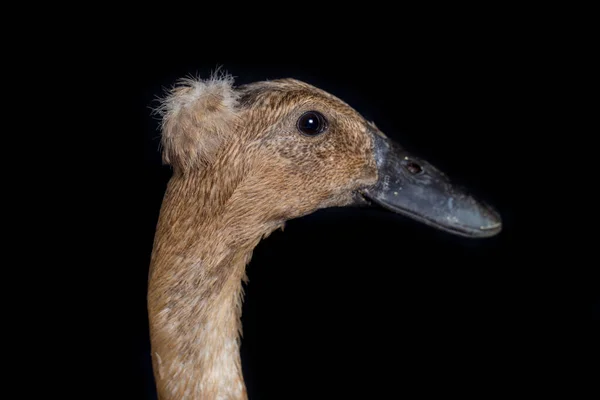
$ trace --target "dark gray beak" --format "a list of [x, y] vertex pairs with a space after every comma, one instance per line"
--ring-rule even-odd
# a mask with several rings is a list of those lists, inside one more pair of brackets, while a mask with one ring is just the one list
[[447, 176], [427, 162], [411, 155], [378, 131], [373, 131], [374, 149], [378, 171], [378, 180], [375, 185], [362, 190], [362, 195], [377, 204], [389, 210], [402, 214], [436, 228], [458, 235], [474, 238], [482, 238], [496, 235], [502, 230], [502, 223], [499, 214], [491, 207], [477, 200], [449, 180]]

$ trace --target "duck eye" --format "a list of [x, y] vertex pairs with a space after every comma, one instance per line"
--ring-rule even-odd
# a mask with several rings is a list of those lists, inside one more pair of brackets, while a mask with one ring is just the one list
[[298, 119], [297, 126], [298, 130], [303, 133], [310, 136], [314, 136], [322, 133], [326, 130], [327, 126], [327, 122], [325, 118], [321, 113], [314, 111], [310, 111], [305, 113]]

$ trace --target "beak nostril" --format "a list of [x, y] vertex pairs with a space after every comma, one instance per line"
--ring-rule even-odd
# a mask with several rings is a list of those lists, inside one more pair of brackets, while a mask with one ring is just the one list
[[420, 165], [413, 161], [409, 161], [406, 165], [407, 170], [413, 174], [417, 174], [421, 172], [422, 172], [422, 168]]

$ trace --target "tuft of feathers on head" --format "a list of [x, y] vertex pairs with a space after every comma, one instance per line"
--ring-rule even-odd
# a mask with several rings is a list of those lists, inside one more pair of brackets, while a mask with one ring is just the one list
[[163, 162], [186, 171], [192, 168], [205, 166], [213, 162], [217, 151], [224, 140], [235, 130], [239, 95], [233, 87], [234, 79], [230, 74], [217, 72], [211, 74], [210, 78], [204, 80], [190, 77], [179, 80], [173, 88], [169, 90], [166, 96], [159, 100], [159, 106], [154, 110], [161, 118], [161, 142]]

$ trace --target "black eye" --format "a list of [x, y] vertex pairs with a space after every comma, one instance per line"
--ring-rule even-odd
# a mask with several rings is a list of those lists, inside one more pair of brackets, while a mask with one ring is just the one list
[[298, 130], [303, 133], [310, 136], [314, 136], [323, 133], [327, 128], [327, 122], [325, 118], [321, 113], [314, 111], [310, 111], [305, 113], [298, 119], [297, 126]]

